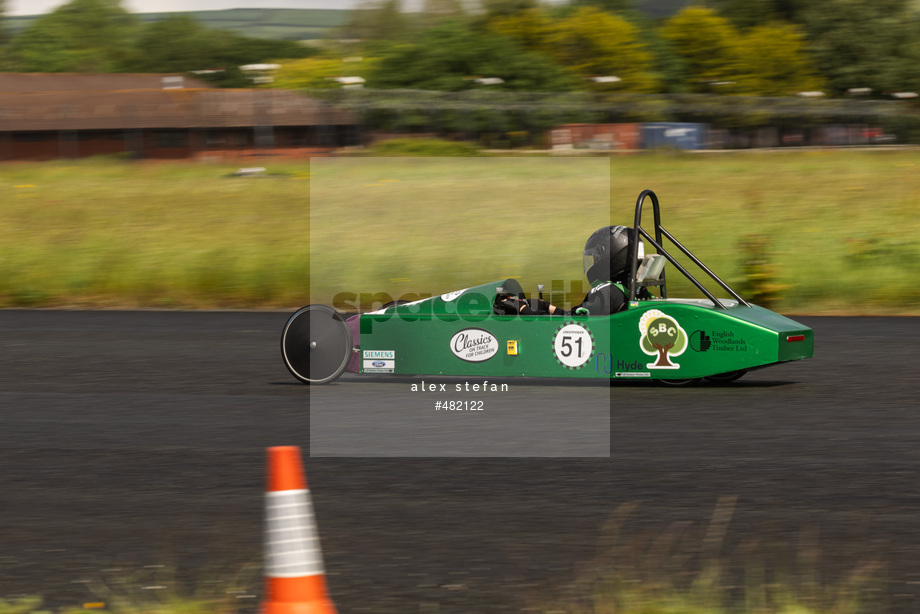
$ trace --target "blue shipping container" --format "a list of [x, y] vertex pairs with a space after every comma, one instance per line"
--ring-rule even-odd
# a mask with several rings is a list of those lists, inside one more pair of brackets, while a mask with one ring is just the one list
[[641, 148], [650, 149], [662, 147], [686, 150], [698, 150], [706, 148], [708, 125], [699, 123], [665, 123], [648, 123], [642, 124], [641, 135]]

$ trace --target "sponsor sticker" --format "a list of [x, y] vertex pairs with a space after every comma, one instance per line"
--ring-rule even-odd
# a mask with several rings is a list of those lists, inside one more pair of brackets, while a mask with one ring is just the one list
[[690, 334], [689, 341], [691, 349], [697, 352], [743, 352], [747, 351], [747, 345], [745, 339], [735, 335], [734, 331], [711, 331], [697, 330]]
[[608, 353], [600, 352], [595, 357], [595, 369], [598, 374], [612, 374], [616, 377], [650, 377], [649, 373], [645, 371], [646, 367], [644, 361], [635, 360], [631, 361], [619, 359], [615, 359], [613, 355]]
[[658, 358], [645, 366], [650, 369], [679, 369], [680, 365], [670, 359], [680, 355], [688, 348], [688, 335], [676, 320], [657, 309], [652, 309], [643, 313], [639, 321], [639, 329], [641, 334], [640, 347], [645, 354]]
[[499, 350], [499, 344], [496, 338], [489, 332], [479, 328], [467, 328], [456, 333], [450, 340], [450, 349], [453, 354], [462, 360], [469, 362], [483, 362], [493, 357]]
[[587, 328], [577, 322], [570, 322], [557, 329], [553, 342], [553, 350], [557, 361], [567, 369], [576, 370], [585, 366], [593, 356], [594, 350], [594, 341], [593, 336]]
[[362, 371], [365, 373], [394, 373], [395, 367], [395, 360], [363, 360]]
[[454, 300], [466, 291], [466, 289], [461, 290], [443, 294], [439, 297], [445, 302], [449, 302]]
[[383, 350], [365, 350], [361, 353], [363, 354], [363, 359], [384, 359], [395, 360], [395, 351]]

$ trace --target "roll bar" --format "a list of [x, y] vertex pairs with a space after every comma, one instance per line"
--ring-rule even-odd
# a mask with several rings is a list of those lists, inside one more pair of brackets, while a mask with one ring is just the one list
[[[629, 274], [628, 301], [636, 301], [639, 287], [660, 286], [662, 299], [668, 297], [664, 270], [657, 279], [637, 281], [638, 259], [638, 248], [640, 235], [656, 248], [658, 254], [663, 256], [707, 297], [718, 309], [726, 309], [725, 305], [717, 298], [668, 252], [663, 245], [663, 237], [667, 239], [706, 273], [720, 286], [741, 304], [750, 307], [752, 306], [705, 265], [661, 225], [659, 201], [657, 196], [653, 191], [646, 189], [641, 192], [637, 200], [633, 227], [629, 250], [630, 276]], [[654, 239], [641, 225], [642, 209], [645, 198], [651, 198], [654, 218]]]

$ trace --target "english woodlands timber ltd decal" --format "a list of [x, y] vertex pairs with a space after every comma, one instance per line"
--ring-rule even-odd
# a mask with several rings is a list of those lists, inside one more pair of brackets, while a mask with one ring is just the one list
[[689, 341], [691, 349], [697, 352], [747, 352], [747, 343], [745, 339], [737, 336], [734, 331], [710, 331], [696, 330], [691, 333]]
[[658, 358], [654, 362], [646, 365], [650, 369], [679, 369], [680, 365], [671, 361], [671, 358], [681, 355], [688, 346], [688, 335], [675, 319], [656, 309], [644, 312], [639, 321], [639, 328], [641, 333], [640, 346], [644, 353]]
[[491, 358], [498, 352], [499, 346], [497, 339], [490, 332], [477, 328], [467, 328], [456, 333], [450, 340], [450, 349], [455, 356], [467, 362], [482, 362]]

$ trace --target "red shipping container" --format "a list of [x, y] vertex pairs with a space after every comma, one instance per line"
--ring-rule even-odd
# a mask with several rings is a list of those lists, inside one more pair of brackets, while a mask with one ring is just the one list
[[553, 148], [570, 148], [612, 150], [631, 150], [638, 149], [640, 142], [640, 129], [639, 124], [631, 123], [619, 123], [615, 124], [572, 124], [557, 126], [551, 130], [551, 141]]

